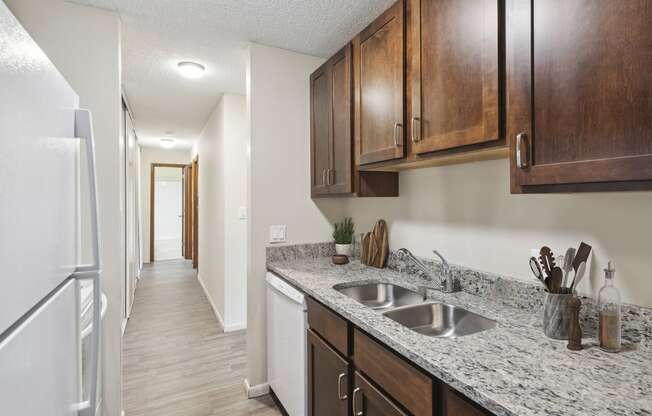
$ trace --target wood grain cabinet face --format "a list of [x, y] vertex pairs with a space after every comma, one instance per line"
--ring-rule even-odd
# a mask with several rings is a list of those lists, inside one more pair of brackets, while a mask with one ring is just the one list
[[355, 375], [355, 384], [352, 397], [352, 407], [353, 415], [376, 416], [407, 416], [409, 415], [398, 408], [390, 399], [377, 389], [358, 372], [356, 370]]
[[649, 0], [603, 0], [506, 0], [507, 110], [507, 130], [511, 145], [512, 192], [537, 191], [537, 187], [556, 185], [593, 184], [592, 190], [601, 190], [599, 186], [622, 185], [627, 181], [652, 181], [652, 31], [648, 25], [652, 20], [652, 10]]
[[308, 398], [309, 416], [348, 416], [349, 402], [349, 364], [342, 358], [312, 331], [308, 330], [307, 334], [308, 340]]
[[411, 102], [410, 126], [411, 152], [420, 154], [475, 144], [499, 140], [499, 74], [498, 70], [499, 54], [499, 0], [412, 0], [410, 9], [411, 75]]
[[353, 104], [352, 87], [352, 51], [350, 43], [330, 59], [313, 73], [310, 80], [311, 102], [311, 196], [317, 196], [331, 194], [345, 194], [353, 192], [352, 181], [352, 108]]
[[405, 35], [404, 2], [399, 0], [354, 39], [356, 90], [356, 122], [359, 159], [360, 165], [405, 157], [404, 139], [405, 135], [404, 112], [405, 67], [404, 63], [405, 53]]

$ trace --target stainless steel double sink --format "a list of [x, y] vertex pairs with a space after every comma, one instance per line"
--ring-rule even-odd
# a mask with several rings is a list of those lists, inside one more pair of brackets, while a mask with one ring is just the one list
[[343, 294], [374, 310], [381, 311], [383, 315], [416, 332], [427, 336], [447, 338], [459, 337], [494, 328], [497, 322], [467, 310], [463, 308], [439, 302], [426, 302], [425, 293], [421, 293], [388, 283], [369, 283], [354, 285], [337, 285], [333, 288]]

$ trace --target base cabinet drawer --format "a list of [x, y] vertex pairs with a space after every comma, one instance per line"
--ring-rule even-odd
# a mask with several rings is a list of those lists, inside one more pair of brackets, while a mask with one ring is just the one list
[[343, 358], [324, 341], [312, 331], [307, 330], [308, 350], [308, 416], [348, 416], [349, 402], [349, 363]]
[[413, 416], [433, 416], [433, 380], [397, 356], [391, 351], [357, 329], [354, 332], [354, 364], [357, 369], [376, 384], [381, 386], [383, 390], [410, 412]]
[[355, 416], [408, 416], [408, 414], [399, 409], [392, 401], [377, 389], [359, 373], [355, 371], [355, 384], [352, 396], [352, 414]]
[[311, 298], [307, 298], [307, 304], [308, 324], [311, 330], [317, 333], [341, 354], [346, 357], [348, 354], [348, 322], [339, 316], [334, 312]]

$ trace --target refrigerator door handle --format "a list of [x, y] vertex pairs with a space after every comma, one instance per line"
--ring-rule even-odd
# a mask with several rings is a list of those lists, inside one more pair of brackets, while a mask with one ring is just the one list
[[90, 110], [76, 109], [75, 114], [75, 136], [84, 139], [89, 179], [90, 207], [92, 242], [92, 263], [77, 266], [73, 276], [79, 280], [92, 280], [93, 286], [93, 333], [91, 337], [90, 368], [90, 378], [91, 382], [89, 400], [79, 403], [78, 412], [80, 416], [95, 416], [97, 407], [99, 354], [101, 331], [101, 299], [100, 276], [101, 272], [99, 224], [98, 217], [97, 190], [97, 181], [94, 138], [92, 126], [92, 116]]

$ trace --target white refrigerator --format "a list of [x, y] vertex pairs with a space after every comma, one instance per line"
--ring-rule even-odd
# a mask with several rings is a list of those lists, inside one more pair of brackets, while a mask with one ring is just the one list
[[[98, 362], [100, 339], [100, 267], [92, 124], [89, 112], [78, 109], [78, 98], [76, 94], [4, 4], [0, 0], [0, 414], [16, 416], [50, 416], [95, 415], [98, 401]], [[80, 264], [82, 246], [90, 249], [89, 264]], [[90, 306], [92, 310], [91, 322], [83, 323], [79, 316]], [[90, 237], [82, 240], [82, 229], [87, 229]], [[84, 344], [90, 344], [87, 353], [83, 353]], [[83, 299], [83, 293], [90, 293], [89, 299]]]

